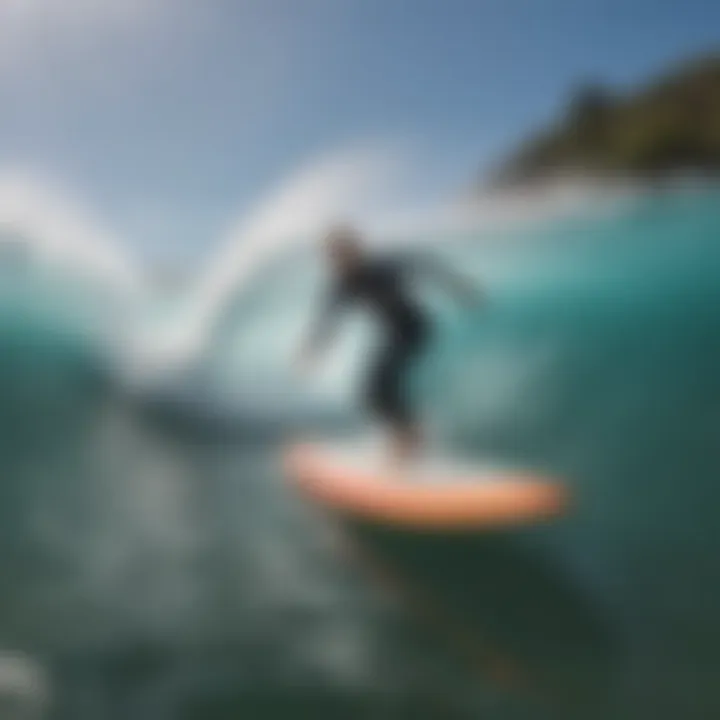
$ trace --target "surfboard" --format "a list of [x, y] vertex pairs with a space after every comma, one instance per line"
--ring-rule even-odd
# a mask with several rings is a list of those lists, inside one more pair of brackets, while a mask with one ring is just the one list
[[568, 493], [563, 484], [556, 479], [526, 471], [494, 467], [481, 467], [453, 462], [426, 460], [403, 469], [393, 468], [375, 453], [326, 443], [299, 443], [288, 447], [283, 457], [285, 470], [294, 486], [307, 498], [331, 511], [359, 519], [397, 526], [428, 530], [486, 528], [520, 525], [551, 519], [562, 514], [568, 506]]

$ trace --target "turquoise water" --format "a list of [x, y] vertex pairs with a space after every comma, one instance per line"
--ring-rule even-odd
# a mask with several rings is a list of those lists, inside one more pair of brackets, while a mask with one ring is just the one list
[[284, 391], [283, 361], [260, 330], [277, 325], [279, 336], [294, 322], [295, 278], [279, 276], [253, 293], [252, 311], [238, 312], [184, 395], [195, 399], [160, 403], [125, 393], [108, 381], [102, 345], [82, 323], [65, 290], [34, 284], [9, 288], [2, 298], [0, 550], [4, 590], [0, 599], [0, 648], [24, 652], [47, 671], [53, 689], [48, 717], [78, 720], [222, 718], [708, 718], [720, 714], [719, 532], [720, 428], [720, 195], [708, 192], [652, 197], [493, 238], [438, 239], [438, 251], [487, 283], [492, 301], [481, 315], [462, 314], [441, 301], [442, 341], [421, 371], [417, 389], [442, 442], [466, 455], [522, 464], [566, 477], [577, 503], [567, 519], [554, 525], [501, 535], [446, 538], [398, 535], [375, 528], [332, 525], [289, 493], [277, 464], [277, 448], [288, 433], [326, 422]]

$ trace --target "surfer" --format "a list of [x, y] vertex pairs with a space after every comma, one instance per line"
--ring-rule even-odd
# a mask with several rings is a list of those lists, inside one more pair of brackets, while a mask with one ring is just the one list
[[368, 252], [360, 235], [352, 227], [341, 226], [330, 230], [324, 242], [333, 280], [319, 318], [300, 354], [300, 364], [305, 367], [310, 365], [327, 343], [340, 310], [350, 304], [356, 303], [364, 306], [379, 320], [385, 336], [385, 342], [370, 371], [365, 391], [365, 401], [368, 409], [389, 428], [391, 455], [394, 461], [403, 462], [417, 454], [423, 445], [422, 428], [408, 396], [408, 374], [431, 342], [433, 326], [429, 314], [410, 290], [408, 280], [411, 275], [422, 274], [436, 278], [463, 300], [475, 305], [481, 296], [475, 285], [424, 257], [377, 257]]

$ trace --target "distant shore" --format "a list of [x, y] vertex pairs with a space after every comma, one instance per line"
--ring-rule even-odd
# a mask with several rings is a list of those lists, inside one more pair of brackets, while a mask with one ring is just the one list
[[683, 171], [680, 170], [652, 177], [642, 175], [620, 174], [594, 174], [590, 172], [572, 171], [561, 171], [505, 182], [488, 181], [477, 186], [474, 195], [501, 197], [512, 196], [537, 196], [560, 192], [570, 192], [608, 194], [671, 192], [676, 191], [709, 189], [720, 186], [720, 173]]
[[572, 180], [606, 186], [630, 185], [663, 190], [681, 185], [716, 182], [720, 174], [720, 53], [680, 64], [648, 83], [629, 92], [619, 92], [600, 83], [584, 83], [573, 90], [566, 106], [555, 122], [533, 134], [492, 171], [487, 179], [480, 184], [482, 189], [513, 189], [539, 186]]

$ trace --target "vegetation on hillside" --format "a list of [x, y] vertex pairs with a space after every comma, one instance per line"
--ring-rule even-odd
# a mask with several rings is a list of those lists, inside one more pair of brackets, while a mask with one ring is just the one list
[[564, 115], [557, 124], [525, 143], [516, 154], [493, 174], [492, 181], [494, 185], [513, 185], [573, 172], [594, 176], [627, 175], [638, 178], [657, 179], [682, 172], [714, 174], [720, 171], [720, 54], [687, 64], [644, 87], [629, 93], [621, 94], [599, 84], [585, 84], [574, 91]]

